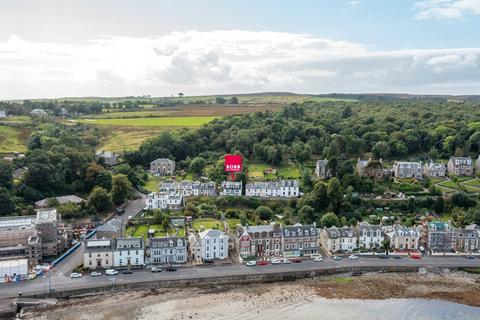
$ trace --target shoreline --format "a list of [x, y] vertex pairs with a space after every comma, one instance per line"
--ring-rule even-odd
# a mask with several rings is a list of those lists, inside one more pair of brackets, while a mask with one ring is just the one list
[[[18, 319], [157, 319], [161, 314], [161, 319], [209, 319], [226, 317], [229, 312], [243, 313], [248, 312], [258, 313], [264, 310], [274, 310], [278, 305], [305, 308], [308, 304], [341, 299], [363, 302], [397, 299], [422, 299], [447, 301], [480, 308], [480, 276], [461, 272], [448, 272], [446, 273], [409, 274], [399, 273], [371, 273], [355, 277], [348, 275], [325, 276], [312, 279], [304, 279], [286, 283], [238, 285], [213, 285], [209, 287], [196, 287], [176, 289], [159, 289], [83, 297], [60, 300], [42, 307], [22, 309]], [[74, 314], [82, 316], [72, 318]]]

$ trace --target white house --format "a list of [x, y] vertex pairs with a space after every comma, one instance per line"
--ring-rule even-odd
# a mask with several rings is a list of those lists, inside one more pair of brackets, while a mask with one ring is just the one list
[[5, 111], [4, 110], [0, 110], [0, 118], [6, 118], [7, 116]]
[[211, 181], [204, 182], [196, 181], [184, 180], [180, 182], [170, 181], [162, 182], [159, 187], [161, 193], [175, 194], [179, 194], [184, 197], [197, 196], [216, 196], [216, 186], [215, 182]]
[[222, 190], [219, 195], [226, 196], [241, 196], [242, 194], [242, 182], [224, 181], [222, 181], [221, 186]]
[[144, 265], [145, 247], [143, 238], [120, 238], [115, 240], [114, 249], [114, 260], [113, 267], [143, 267]]
[[31, 111], [31, 115], [34, 116], [46, 116], [47, 114], [45, 110], [41, 109], [40, 109], [36, 108], [38, 109], [34, 109]]
[[384, 234], [389, 239], [390, 243], [390, 247], [391, 249], [403, 251], [404, 250], [418, 250], [418, 244], [420, 236], [420, 232], [414, 228], [409, 228], [396, 225]]
[[222, 232], [218, 230], [209, 229], [199, 233], [198, 236], [192, 234], [189, 238], [190, 243], [191, 247], [191, 257], [193, 261], [198, 260], [213, 260], [218, 259], [222, 260], [228, 258], [228, 243], [229, 237]]
[[320, 242], [323, 248], [331, 253], [340, 252], [350, 252], [357, 248], [357, 238], [355, 234], [354, 229], [350, 227], [346, 227], [338, 228], [335, 226], [328, 228], [323, 228], [320, 234]]
[[384, 240], [384, 235], [382, 229], [380, 225], [371, 225], [367, 223], [359, 223], [356, 228], [358, 237], [358, 243], [360, 248], [370, 249], [381, 248]]
[[299, 185], [297, 180], [278, 180], [280, 181], [256, 182], [246, 184], [245, 193], [246, 196], [261, 197], [269, 198], [270, 197], [296, 197], [300, 196]]
[[183, 196], [179, 193], [154, 192], [149, 194], [146, 199], [146, 207], [149, 209], [180, 209], [183, 205]]
[[112, 267], [114, 258], [113, 250], [114, 240], [110, 239], [102, 239], [98, 240], [92, 239], [94, 240], [87, 240], [85, 241], [83, 257], [83, 264], [85, 268], [94, 269], [107, 269]]

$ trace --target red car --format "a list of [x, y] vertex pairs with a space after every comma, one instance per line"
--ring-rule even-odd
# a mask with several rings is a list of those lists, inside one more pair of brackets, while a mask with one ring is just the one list
[[292, 263], [301, 263], [302, 261], [302, 260], [298, 258], [293, 258], [295, 259], [291, 259]]
[[419, 255], [411, 255], [410, 257], [413, 259], [421, 259], [421, 256]]
[[257, 266], [265, 266], [269, 265], [269, 262], [267, 261], [258, 261], [257, 264]]

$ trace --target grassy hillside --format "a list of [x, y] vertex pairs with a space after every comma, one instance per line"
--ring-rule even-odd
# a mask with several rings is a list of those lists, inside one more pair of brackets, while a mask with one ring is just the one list
[[22, 152], [26, 151], [26, 141], [30, 133], [26, 130], [0, 125], [0, 152], [4, 153], [11, 152]]
[[82, 123], [86, 123], [100, 125], [110, 125], [126, 127], [127, 126], [150, 127], [198, 127], [213, 120], [218, 117], [160, 117], [156, 118], [154, 117], [152, 118], [123, 118], [101, 119], [81, 119], [76, 121]]

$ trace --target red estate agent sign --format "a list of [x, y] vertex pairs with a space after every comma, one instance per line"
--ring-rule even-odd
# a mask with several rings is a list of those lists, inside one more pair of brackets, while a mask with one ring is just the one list
[[225, 158], [224, 167], [224, 171], [227, 172], [231, 172], [232, 174], [232, 181], [234, 177], [234, 172], [241, 172], [242, 170], [242, 159], [241, 155], [225, 155], [224, 160]]

